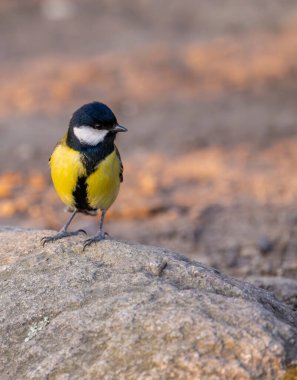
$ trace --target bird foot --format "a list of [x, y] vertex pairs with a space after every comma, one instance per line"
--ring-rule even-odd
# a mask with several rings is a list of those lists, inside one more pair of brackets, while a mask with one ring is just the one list
[[74, 236], [76, 236], [80, 234], [81, 233], [85, 233], [83, 234], [87, 235], [86, 231], [82, 229], [80, 229], [78, 230], [69, 232], [64, 230], [59, 231], [56, 235], [50, 236], [46, 236], [41, 239], [41, 243], [43, 247], [46, 243], [55, 241], [65, 237]]
[[105, 236], [110, 236], [106, 233], [102, 233], [102, 232], [98, 234], [85, 240], [83, 244], [83, 250], [84, 252], [85, 248], [96, 242], [98, 242], [103, 240], [107, 237]]

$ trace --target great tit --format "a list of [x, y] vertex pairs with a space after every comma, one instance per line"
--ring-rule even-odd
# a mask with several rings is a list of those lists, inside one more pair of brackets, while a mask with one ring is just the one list
[[57, 193], [72, 214], [69, 219], [59, 232], [53, 236], [47, 236], [42, 239], [42, 244], [60, 239], [69, 236], [73, 236], [86, 231], [80, 230], [69, 232], [68, 228], [75, 215], [79, 212], [94, 215], [100, 210], [101, 214], [98, 233], [84, 241], [83, 249], [93, 243], [104, 239], [103, 225], [106, 212], [115, 200], [119, 192], [120, 184], [123, 180], [123, 166], [119, 152], [114, 142], [118, 132], [127, 132], [126, 128], [118, 124], [116, 117], [110, 108], [102, 103], [95, 101], [84, 105], [74, 112], [69, 123], [68, 131], [56, 146], [49, 160], [52, 180]]

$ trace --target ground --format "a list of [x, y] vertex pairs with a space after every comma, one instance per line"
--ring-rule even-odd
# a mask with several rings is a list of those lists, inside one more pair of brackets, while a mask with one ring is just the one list
[[[275, 275], [295, 278], [297, 273], [296, 255], [297, 241], [297, 178], [295, 174], [297, 159], [297, 62], [297, 1], [255, 0], [227, 0], [223, 5], [218, 1], [141, 1], [131, 0], [95, 1], [29, 0], [25, 2], [15, 0], [0, 2], [0, 55], [1, 59], [0, 126], [0, 223], [26, 227], [58, 229], [66, 219], [63, 206], [52, 188], [47, 162], [55, 143], [65, 132], [70, 115], [81, 104], [94, 99], [106, 102], [115, 112], [120, 122], [130, 130], [119, 137], [118, 144], [124, 163], [124, 180], [119, 197], [109, 212], [106, 229], [112, 237], [171, 248], [237, 276], [260, 275]], [[73, 227], [86, 227], [91, 234], [96, 230], [96, 218], [80, 217]]]

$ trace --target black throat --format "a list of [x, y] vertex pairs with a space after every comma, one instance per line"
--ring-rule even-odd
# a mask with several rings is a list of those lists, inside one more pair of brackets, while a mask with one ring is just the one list
[[114, 142], [116, 135], [113, 131], [108, 132], [103, 141], [98, 143], [97, 145], [92, 145], [82, 144], [79, 140], [75, 135], [72, 127], [69, 127], [67, 136], [66, 140], [66, 144], [73, 149], [81, 153], [81, 159], [85, 167], [87, 172], [87, 177], [95, 170], [99, 163], [103, 160], [110, 154], [115, 150]]

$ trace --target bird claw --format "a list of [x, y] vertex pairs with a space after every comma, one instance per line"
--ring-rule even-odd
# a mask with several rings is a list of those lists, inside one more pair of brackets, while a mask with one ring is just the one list
[[41, 243], [43, 247], [44, 247], [46, 243], [55, 241], [65, 237], [74, 236], [76, 236], [82, 233], [86, 235], [87, 235], [86, 231], [82, 229], [80, 229], [76, 231], [67, 232], [69, 231], [61, 231], [56, 234], [57, 235], [51, 236], [46, 236], [41, 239]]
[[108, 237], [108, 234], [106, 233], [101, 233], [100, 235], [96, 235], [84, 241], [83, 246], [83, 251], [85, 251], [85, 248], [96, 242], [98, 242], [104, 240], [106, 238], [106, 234]]

